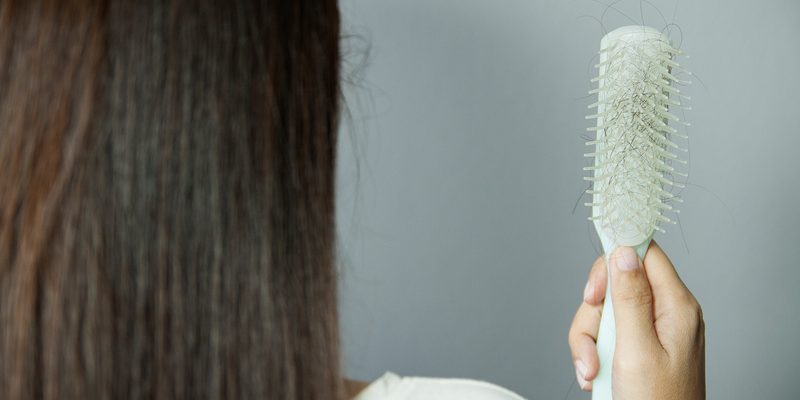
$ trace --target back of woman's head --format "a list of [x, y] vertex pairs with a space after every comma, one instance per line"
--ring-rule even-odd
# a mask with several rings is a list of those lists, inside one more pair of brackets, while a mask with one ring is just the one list
[[221, 398], [306, 399], [341, 398], [334, 261], [334, 171], [339, 90], [339, 18], [336, 0], [224, 1], [0, 0], [0, 398], [89, 399], [216, 399]]

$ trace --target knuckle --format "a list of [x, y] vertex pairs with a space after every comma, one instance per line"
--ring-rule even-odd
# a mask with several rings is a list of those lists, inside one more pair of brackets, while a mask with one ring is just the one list
[[677, 290], [678, 293], [673, 295], [677, 304], [683, 309], [694, 309], [695, 307], [699, 307], [699, 304], [695, 298], [690, 292], [683, 290]]
[[570, 335], [568, 339], [568, 343], [569, 349], [573, 359], [579, 358], [578, 357], [580, 352], [580, 348], [579, 343], [580, 343], [580, 339], [579, 335]]
[[686, 331], [695, 335], [693, 336], [702, 335], [705, 329], [705, 325], [702, 308], [695, 298], [690, 295], [679, 302], [677, 313], [678, 317], [683, 323], [682, 325], [688, 330]]
[[704, 341], [705, 331], [705, 323], [703, 318], [701, 317], [698, 324], [697, 329], [698, 335], [701, 340]]
[[602, 256], [599, 256], [593, 263], [591, 269], [591, 271], [595, 271], [600, 268], [605, 268], [605, 262]]
[[703, 320], [703, 312], [702, 308], [697, 300], [691, 294], [687, 294], [681, 298], [679, 303], [684, 315], [690, 320], [695, 322], [699, 322]]
[[692, 314], [697, 320], [702, 322], [704, 318], [703, 317], [703, 312], [702, 308], [699, 303], [695, 301], [690, 308]]
[[701, 350], [705, 348], [705, 324], [704, 320], [701, 319], [698, 327], [697, 336], [697, 340], [698, 346]]
[[576, 327], [574, 323], [569, 330], [567, 336], [568, 343], [570, 348], [574, 350], [577, 345], [579, 337], [580, 337], [581, 333]]
[[690, 314], [694, 323], [693, 322], [693, 326], [697, 332], [703, 333], [705, 330], [705, 325], [702, 308], [699, 303], [695, 302], [692, 308]]

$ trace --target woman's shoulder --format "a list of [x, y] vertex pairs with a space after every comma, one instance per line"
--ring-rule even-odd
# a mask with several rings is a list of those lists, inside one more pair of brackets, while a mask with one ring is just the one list
[[415, 377], [411, 376], [403, 377], [391, 372], [387, 372], [382, 376], [371, 383], [352, 400], [523, 400], [523, 398], [511, 391], [491, 383], [479, 380], [456, 378]]

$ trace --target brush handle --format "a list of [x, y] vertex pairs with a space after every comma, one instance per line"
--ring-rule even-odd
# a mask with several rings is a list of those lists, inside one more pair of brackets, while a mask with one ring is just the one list
[[[599, 373], [593, 381], [592, 388], [592, 400], [612, 400], [612, 373], [613, 359], [616, 342], [616, 330], [614, 313], [611, 290], [611, 277], [612, 269], [609, 258], [614, 249], [605, 249], [604, 256], [607, 268], [607, 275], [608, 279], [606, 287], [606, 292], [597, 339], [597, 349], [600, 365]], [[634, 248], [642, 261], [651, 241], [649, 239], [643, 243]]]

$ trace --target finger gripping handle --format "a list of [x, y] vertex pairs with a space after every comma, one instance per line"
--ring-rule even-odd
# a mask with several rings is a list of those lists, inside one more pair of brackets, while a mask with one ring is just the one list
[[597, 340], [597, 349], [600, 366], [598, 374], [593, 381], [592, 388], [592, 400], [612, 400], [612, 381], [611, 376], [616, 339], [616, 331], [611, 292], [611, 268], [609, 260], [609, 251], [605, 256], [608, 273], [608, 279], [605, 297]]
[[[597, 350], [600, 367], [598, 374], [593, 381], [592, 388], [592, 400], [612, 400], [612, 377], [613, 361], [616, 344], [616, 327], [612, 295], [612, 266], [610, 260], [610, 255], [613, 249], [605, 249], [605, 262], [607, 269], [607, 281], [605, 297], [597, 339]], [[635, 248], [637, 254], [641, 260], [644, 260], [646, 252], [652, 239], [648, 238], [649, 239]]]

